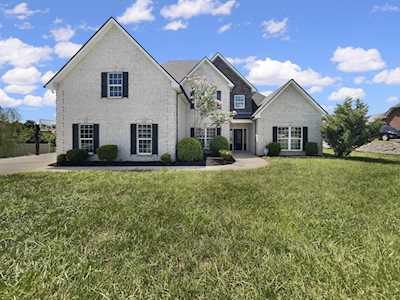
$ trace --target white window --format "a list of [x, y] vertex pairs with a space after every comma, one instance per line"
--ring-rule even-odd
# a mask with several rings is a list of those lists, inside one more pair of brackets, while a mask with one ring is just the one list
[[122, 98], [123, 94], [123, 73], [121, 72], [117, 72], [119, 73], [113, 72], [115, 73], [108, 73], [108, 97], [113, 98]]
[[79, 148], [85, 150], [90, 154], [94, 154], [94, 128], [93, 124], [80, 124], [79, 127]]
[[301, 151], [302, 149], [302, 128], [300, 127], [278, 127], [277, 130], [277, 141], [281, 146], [281, 150], [286, 151]]
[[200, 140], [201, 143], [204, 149], [208, 150], [210, 146], [210, 142], [217, 136], [217, 128], [209, 128], [205, 129], [199, 128], [195, 128], [195, 137]]
[[152, 125], [150, 124], [138, 124], [137, 127], [137, 153], [143, 155], [151, 155], [152, 153]]
[[245, 96], [243, 95], [234, 95], [234, 109], [244, 109], [245, 107]]

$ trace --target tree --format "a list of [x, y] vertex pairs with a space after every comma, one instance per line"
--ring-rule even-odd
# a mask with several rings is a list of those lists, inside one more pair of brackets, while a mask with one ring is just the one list
[[336, 156], [341, 157], [348, 156], [352, 151], [368, 142], [370, 133], [371, 131], [369, 127], [367, 114], [368, 112], [368, 106], [359, 99], [354, 100], [348, 97], [343, 104], [338, 104], [335, 109], [334, 114], [325, 116], [323, 119], [323, 124], [321, 130], [324, 139], [333, 149]]
[[222, 105], [222, 101], [216, 99], [217, 87], [214, 85], [209, 83], [206, 78], [200, 77], [194, 77], [189, 79], [189, 83], [192, 90], [191, 98], [194, 103], [195, 115], [195, 120], [197, 128], [220, 127], [225, 123], [231, 120], [235, 114], [235, 112], [226, 112], [220, 109]]
[[2, 108], [0, 105], [0, 157], [6, 157], [10, 155], [16, 147], [17, 139], [16, 124], [18, 124], [19, 114], [15, 109], [9, 108]]

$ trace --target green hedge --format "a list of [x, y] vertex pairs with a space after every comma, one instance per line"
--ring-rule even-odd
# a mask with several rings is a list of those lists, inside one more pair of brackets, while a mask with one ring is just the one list
[[279, 155], [281, 151], [281, 147], [279, 143], [269, 143], [267, 146], [268, 152], [268, 156], [279, 156]]
[[232, 151], [226, 150], [220, 150], [219, 153], [220, 157], [224, 159], [226, 161], [230, 161], [230, 162], [234, 161], [233, 154], [232, 156]]
[[103, 161], [107, 161], [109, 162], [114, 161], [117, 159], [118, 153], [118, 147], [115, 145], [104, 145], [98, 148], [96, 153], [99, 159]]
[[187, 162], [191, 162], [202, 161], [203, 159], [203, 150], [200, 141], [194, 138], [185, 138], [178, 142], [177, 149], [177, 156], [179, 161]]
[[162, 154], [160, 159], [162, 163], [167, 164], [173, 163], [172, 162], [172, 158], [170, 154], [168, 153], [164, 153], [163, 156]]
[[220, 150], [229, 150], [229, 143], [227, 139], [225, 137], [221, 136], [216, 136], [210, 143], [210, 149], [214, 155], [219, 155]]
[[305, 148], [304, 150], [307, 156], [315, 156], [319, 154], [318, 148], [318, 144], [313, 142], [309, 142], [305, 144]]
[[69, 161], [73, 163], [74, 164], [78, 164], [87, 160], [89, 155], [87, 151], [82, 149], [74, 149], [67, 151], [66, 155], [67, 161]]

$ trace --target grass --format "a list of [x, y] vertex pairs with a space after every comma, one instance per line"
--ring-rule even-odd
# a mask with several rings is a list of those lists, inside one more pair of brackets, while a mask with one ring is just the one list
[[400, 299], [400, 157], [361, 153], [348, 159], [320, 158], [273, 158], [269, 167], [253, 171], [223, 172], [168, 171], [164, 172], [113, 172], [35, 173], [0, 177], [0, 299]]

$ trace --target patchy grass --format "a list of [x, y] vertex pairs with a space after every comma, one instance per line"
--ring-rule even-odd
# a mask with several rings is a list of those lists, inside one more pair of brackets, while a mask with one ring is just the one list
[[400, 157], [362, 153], [345, 160], [329, 158], [273, 158], [269, 167], [259, 170], [235, 172], [204, 172], [178, 171], [133, 173], [113, 172], [36, 173], [0, 177], [0, 294], [2, 299], [254, 299], [400, 299]]

